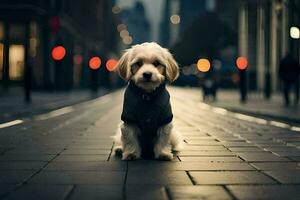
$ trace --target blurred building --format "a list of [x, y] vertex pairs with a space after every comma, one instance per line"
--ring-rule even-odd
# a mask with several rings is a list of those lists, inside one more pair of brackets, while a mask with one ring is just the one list
[[235, 83], [231, 80], [231, 75], [236, 72], [235, 64], [235, 59], [237, 51], [237, 22], [238, 0], [230, 0], [226, 1], [220, 0], [166, 0], [164, 6], [164, 16], [161, 22], [161, 43], [170, 48], [173, 54], [183, 69], [180, 78], [175, 83], [185, 85], [198, 85], [198, 80], [205, 76], [197, 70], [189, 70], [189, 68], [194, 68], [197, 61], [201, 58], [207, 58], [213, 63], [222, 63], [213, 67], [219, 68], [220, 73], [222, 73], [222, 79], [221, 83], [222, 87], [233, 87]]
[[[116, 51], [116, 36], [117, 32], [111, 8], [111, 0], [91, 0], [87, 1], [79, 0], [52, 0], [48, 1], [38, 0], [0, 0], [0, 82], [5, 87], [12, 85], [23, 85], [24, 76], [29, 74], [34, 88], [65, 89], [70, 89], [74, 87], [83, 87], [88, 86], [90, 77], [90, 72], [88, 68], [88, 60], [91, 56], [96, 55], [102, 57], [102, 63], [105, 63], [108, 53]], [[51, 56], [51, 50], [58, 45], [62, 45], [66, 50], [66, 56], [60, 61], [54, 61]], [[109, 76], [104, 66], [103, 69], [99, 70], [99, 76], [105, 77]]]
[[[216, 4], [216, 0], [165, 0], [164, 2], [162, 11], [163, 13], [160, 25], [160, 43], [167, 46], [172, 46], [176, 43], [177, 39], [183, 35], [186, 30], [190, 28], [198, 17], [204, 12], [210, 11], [214, 11]], [[176, 18], [178, 15], [178, 21]]]
[[132, 39], [132, 42], [127, 42], [131, 45], [132, 44], [139, 44], [144, 42], [148, 42], [150, 39], [150, 32], [151, 34], [149, 21], [147, 18], [144, 5], [143, 3], [137, 1], [133, 6], [122, 10], [121, 13], [121, 19], [122, 23], [126, 24], [129, 35]]
[[250, 89], [265, 91], [266, 97], [270, 96], [271, 92], [279, 89], [280, 85], [278, 78], [278, 68], [280, 60], [289, 52], [293, 54], [295, 58], [299, 58], [299, 39], [293, 39], [290, 35], [290, 28], [294, 26], [300, 28], [300, 0], [262, 0], [258, 1], [250, 0], [245, 0], [240, 2], [239, 7], [239, 55], [247, 57], [249, 61], [248, 74], [248, 84]]

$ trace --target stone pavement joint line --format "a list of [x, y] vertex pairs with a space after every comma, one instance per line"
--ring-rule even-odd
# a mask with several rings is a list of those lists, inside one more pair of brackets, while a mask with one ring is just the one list
[[168, 162], [152, 160], [124, 161], [114, 156], [112, 137], [120, 120], [123, 92], [117, 91], [99, 99], [73, 106], [72, 111], [63, 114], [59, 113], [53, 117], [42, 120], [33, 119], [26, 121], [16, 126], [0, 129], [0, 199], [66, 199], [70, 200], [83, 199], [149, 199], [231, 199], [235, 200], [244, 199], [300, 199], [300, 133], [290, 128], [286, 128], [289, 124], [280, 124], [259, 119], [248, 118], [244, 115], [232, 115], [223, 109], [212, 107], [202, 103], [199, 96], [195, 93], [191, 93], [188, 89], [170, 87], [174, 117], [175, 128], [182, 133], [185, 143], [183, 151], [175, 155], [173, 161]]

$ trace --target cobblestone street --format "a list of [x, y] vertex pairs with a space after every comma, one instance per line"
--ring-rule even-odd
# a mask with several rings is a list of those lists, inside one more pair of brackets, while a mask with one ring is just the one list
[[171, 87], [172, 105], [176, 127], [184, 135], [185, 145], [184, 150], [174, 157], [172, 162], [151, 160], [123, 161], [112, 154], [113, 142], [111, 137], [114, 133], [119, 122], [122, 104], [123, 89], [99, 98], [29, 118], [23, 118], [21, 123], [13, 126], [1, 126], [0, 131], [0, 199], [71, 199], [152, 199], [291, 199], [300, 199], [300, 127], [282, 123], [231, 112], [224, 109], [210, 106], [200, 101], [201, 97], [196, 91], [180, 88]]

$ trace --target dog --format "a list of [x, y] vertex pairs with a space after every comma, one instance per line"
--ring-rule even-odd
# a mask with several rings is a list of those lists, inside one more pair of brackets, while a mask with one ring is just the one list
[[[156, 43], [152, 42], [148, 42], [133, 46], [125, 51], [116, 66], [121, 78], [129, 82], [125, 91], [121, 118], [123, 122], [119, 126], [115, 137], [115, 146], [114, 150], [116, 155], [122, 156], [122, 160], [134, 160], [142, 158], [153, 158], [161, 160], [173, 160], [173, 155], [171, 151], [179, 151], [182, 147], [182, 139], [180, 134], [174, 129], [172, 121], [173, 117], [170, 102], [170, 96], [166, 88], [166, 82], [170, 83], [177, 79], [179, 75], [179, 68], [177, 63], [170, 52]], [[171, 144], [171, 150], [169, 147]]]

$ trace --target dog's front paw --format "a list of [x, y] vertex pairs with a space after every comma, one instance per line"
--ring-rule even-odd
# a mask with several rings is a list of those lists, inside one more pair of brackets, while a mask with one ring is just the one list
[[140, 158], [141, 157], [134, 153], [130, 153], [128, 154], [123, 154], [122, 160], [136, 160]]
[[115, 156], [120, 157], [122, 157], [123, 149], [120, 147], [116, 147], [118, 148], [115, 148], [114, 152], [115, 150]]
[[160, 154], [156, 157], [158, 160], [168, 161], [171, 161], [173, 158], [173, 154], [171, 153], [162, 153]]

